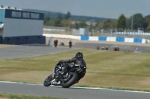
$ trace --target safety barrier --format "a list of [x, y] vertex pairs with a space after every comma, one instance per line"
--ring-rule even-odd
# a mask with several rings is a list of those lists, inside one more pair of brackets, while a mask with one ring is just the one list
[[116, 42], [124, 42], [125, 38], [124, 40], [124, 37], [116, 37]]
[[99, 39], [97, 40], [102, 41], [107, 41], [107, 37], [105, 36], [101, 36], [97, 38]]
[[97, 36], [91, 36], [90, 38], [89, 36], [89, 41], [98, 41], [98, 40]]
[[133, 43], [134, 39], [135, 38], [125, 38], [125, 39], [124, 43], [125, 42]]
[[81, 40], [89, 40], [89, 36], [81, 36]]
[[47, 37], [52, 37], [65, 38], [74, 39], [78, 39], [84, 41], [106, 41], [119, 42], [123, 42], [138, 43], [150, 43], [150, 40], [139, 38], [131, 38], [117, 37], [113, 37], [101, 36], [97, 37], [99, 36], [79, 36], [67, 35], [63, 35], [59, 34], [61, 35], [57, 34], [42, 34]]
[[134, 38], [134, 43], [142, 43], [142, 39], [140, 38]]

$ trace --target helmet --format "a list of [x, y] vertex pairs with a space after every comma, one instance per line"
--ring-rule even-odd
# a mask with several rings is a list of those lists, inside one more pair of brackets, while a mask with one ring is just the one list
[[77, 52], [79, 53], [76, 53], [75, 58], [83, 58], [83, 54], [81, 52]]

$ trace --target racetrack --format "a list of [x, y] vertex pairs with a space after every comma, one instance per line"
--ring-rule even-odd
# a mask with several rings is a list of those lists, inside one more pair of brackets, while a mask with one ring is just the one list
[[107, 47], [110, 49], [108, 50], [113, 50], [115, 46], [118, 46], [120, 49], [120, 51], [132, 51], [136, 49], [138, 49], [138, 51], [145, 51], [143, 52], [148, 51], [150, 51], [150, 45], [149, 44], [145, 44], [133, 43], [129, 43], [115, 42], [99, 42], [95, 41], [91, 42], [87, 41], [81, 41], [83, 42], [78, 42], [74, 44], [74, 47], [84, 48], [88, 48], [95, 49], [99, 46], [100, 48], [108, 46]]
[[60, 47], [58, 48], [50, 47], [34, 46], [12, 46], [8, 47], [0, 48], [0, 60], [8, 59], [19, 58], [27, 57], [38, 56], [42, 55], [51, 54], [63, 52], [78, 49], [76, 48], [70, 48], [72, 49], [68, 48], [64, 48]]
[[43, 85], [27, 84], [18, 83], [14, 83], [0, 82], [0, 92], [6, 93], [17, 94], [35, 95], [42, 96], [49, 96], [65, 98], [74, 99], [149, 99], [150, 95], [150, 93], [137, 92], [125, 91], [114, 90], [106, 89], [95, 89], [77, 88], [73, 87], [69, 88], [64, 88], [52, 86], [48, 87], [44, 87]]
[[115, 46], [118, 46], [119, 47], [121, 51], [132, 51], [136, 49], [137, 47], [139, 51], [150, 51], [150, 46], [149, 44], [127, 43], [111, 42], [100, 42], [92, 41], [94, 42], [84, 41], [79, 41], [75, 43], [71, 49], [69, 48], [67, 47], [69, 46], [63, 47], [59, 46], [56, 48], [52, 47], [40, 46], [20, 46], [22, 45], [16, 46], [9, 46], [0, 48], [0, 60], [7, 59], [19, 58], [26, 57], [38, 56], [42, 55], [58, 53], [66, 51], [75, 50], [79, 48], [87, 48], [96, 49], [98, 45], [100, 48], [103, 47], [108, 46], [109, 50], [113, 50]]
[[[137, 92], [125, 91], [116, 90], [102, 89], [95, 89], [77, 88], [72, 88], [66, 89], [58, 87], [49, 87], [47, 88], [40, 84], [38, 85], [30, 84], [16, 83], [0, 82], [0, 92], [18, 94], [27, 94], [34, 95], [47, 96], [62, 97], [72, 99], [149, 99], [150, 95], [150, 93]], [[7, 59], [19, 58], [26, 57], [37, 56], [41, 55], [57, 53], [66, 51], [78, 49], [79, 48], [73, 48], [75, 47], [84, 48], [96, 48], [96, 46], [106, 46], [106, 45], [111, 48], [113, 48], [114, 45], [122, 46], [123, 47], [128, 46], [132, 47], [133, 46], [137, 47], [137, 46], [149, 51], [149, 46], [143, 46], [141, 43], [141, 47], [139, 44], [132, 45], [128, 44], [124, 44], [126, 45], [115, 43], [116, 44], [109, 43], [111, 44], [105, 43], [98, 43], [92, 42], [94, 43], [85, 42], [79, 43], [79, 42], [73, 45], [75, 46], [70, 50], [68, 47], [61, 47], [57, 48], [51, 47], [43, 47], [25, 46], [17, 46], [2, 48], [0, 48], [0, 60]]]

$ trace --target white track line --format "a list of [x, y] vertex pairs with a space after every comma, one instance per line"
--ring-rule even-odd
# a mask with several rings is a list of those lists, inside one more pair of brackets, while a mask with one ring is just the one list
[[[109, 88], [93, 88], [93, 87], [74, 87], [74, 86], [72, 86], [70, 88], [75, 88], [75, 89], [87, 89], [87, 90], [110, 90], [111, 91], [133, 92], [133, 93], [147, 93], [150, 94], [150, 92], [144, 92], [144, 91], [116, 90], [116, 89], [109, 89]], [[39, 86], [43, 86], [43, 84], [32, 84], [32, 83], [24, 83], [24, 82], [11, 82], [11, 81], [0, 81], [0, 83], [15, 83], [15, 84], [26, 84], [26, 85], [39, 85]], [[54, 87], [61, 87], [61, 86], [54, 86]], [[52, 85], [53, 86], [53, 85]]]

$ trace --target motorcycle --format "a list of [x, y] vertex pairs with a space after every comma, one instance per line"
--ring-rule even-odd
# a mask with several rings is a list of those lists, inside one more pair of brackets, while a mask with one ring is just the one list
[[[75, 64], [76, 65], [69, 63], [57, 63], [54, 69], [53, 68], [53, 73], [47, 77], [44, 81], [44, 85], [45, 87], [49, 87], [51, 85], [58, 86], [62, 86], [64, 88], [68, 88], [74, 84], [77, 82], [75, 81], [78, 81], [79, 74], [83, 72], [86, 68], [87, 67], [83, 66]], [[65, 72], [63, 71], [64, 67], [64, 65], [68, 65], [73, 68], [66, 69], [68, 70]], [[57, 80], [56, 78], [57, 76]]]
[[61, 46], [65, 46], [65, 45], [62, 41], [59, 45]]
[[69, 44], [69, 48], [73, 47], [72, 46], [72, 44]]
[[69, 48], [73, 47], [72, 46], [72, 42], [70, 40], [69, 44]]
[[119, 47], [115, 47], [114, 50], [115, 51], [119, 51], [120, 50]]

